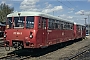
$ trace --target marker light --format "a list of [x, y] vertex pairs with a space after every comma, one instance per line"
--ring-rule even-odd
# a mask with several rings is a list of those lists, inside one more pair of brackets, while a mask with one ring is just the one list
[[32, 40], [33, 37], [32, 32], [30, 32], [30, 37]]

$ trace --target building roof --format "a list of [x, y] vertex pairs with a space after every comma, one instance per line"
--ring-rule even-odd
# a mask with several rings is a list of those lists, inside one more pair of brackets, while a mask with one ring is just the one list
[[0, 23], [0, 26], [7, 26], [4, 24]]

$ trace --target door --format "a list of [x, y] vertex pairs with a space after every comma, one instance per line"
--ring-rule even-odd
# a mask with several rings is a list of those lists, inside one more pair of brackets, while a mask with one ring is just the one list
[[48, 27], [47, 23], [47, 19], [46, 18], [42, 18], [42, 27], [43, 31], [42, 36], [43, 41], [42, 39], [43, 46], [46, 46], [47, 42], [47, 25]]

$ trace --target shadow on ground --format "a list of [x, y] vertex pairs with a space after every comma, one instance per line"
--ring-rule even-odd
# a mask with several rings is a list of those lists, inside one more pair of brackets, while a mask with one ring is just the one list
[[77, 39], [79, 40], [74, 40], [62, 43], [61, 43], [54, 45], [50, 46], [46, 48], [33, 49], [26, 49], [18, 50], [8, 53], [9, 54], [15, 54], [19, 56], [17, 57], [24, 56], [28, 56], [37, 57], [42, 56], [46, 54], [57, 50], [65, 47], [74, 43], [82, 40], [83, 39]]

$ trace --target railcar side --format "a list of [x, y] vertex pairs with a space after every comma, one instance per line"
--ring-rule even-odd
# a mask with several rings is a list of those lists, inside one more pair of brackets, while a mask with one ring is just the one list
[[[56, 19], [48, 18], [40, 17], [42, 18], [39, 18], [38, 28], [39, 27], [36, 37], [37, 35], [36, 40], [37, 38], [36, 42], [37, 40], [37, 45], [38, 47], [47, 46], [59, 43], [64, 42], [71, 40], [75, 39], [74, 38], [74, 33], [73, 28], [74, 24], [69, 22]], [[41, 38], [41, 36], [42, 36], [42, 37]]]

